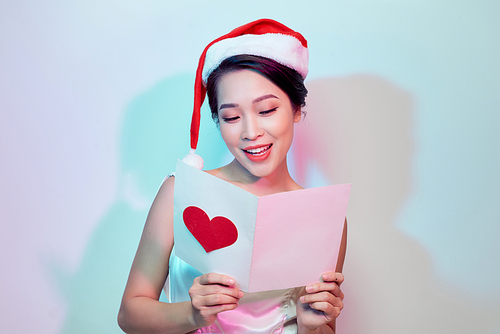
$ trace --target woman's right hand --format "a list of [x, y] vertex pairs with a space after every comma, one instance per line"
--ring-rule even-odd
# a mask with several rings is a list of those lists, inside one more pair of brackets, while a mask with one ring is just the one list
[[238, 305], [239, 300], [243, 297], [243, 293], [239, 288], [239, 284], [231, 277], [214, 273], [209, 273], [195, 278], [193, 284], [189, 290], [189, 294], [191, 299], [193, 320], [198, 327], [205, 327], [210, 325], [215, 321], [217, 314], [221, 312], [235, 309]]

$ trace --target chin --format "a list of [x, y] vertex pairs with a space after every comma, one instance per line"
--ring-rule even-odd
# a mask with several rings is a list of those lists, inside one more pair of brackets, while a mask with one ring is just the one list
[[239, 163], [251, 174], [256, 177], [266, 177], [274, 173], [277, 169], [279, 165], [279, 164], [275, 163], [271, 161], [256, 163], [254, 163], [246, 161], [245, 160], [243, 164], [240, 160]]
[[275, 170], [271, 171], [255, 170], [246, 169], [254, 176], [260, 178], [269, 176]]

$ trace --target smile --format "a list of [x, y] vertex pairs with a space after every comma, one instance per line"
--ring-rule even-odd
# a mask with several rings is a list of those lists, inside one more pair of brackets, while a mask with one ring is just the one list
[[248, 149], [243, 149], [245, 152], [254, 156], [262, 156], [271, 148], [272, 144], [270, 144], [268, 145], [256, 148]]
[[259, 146], [249, 147], [245, 149], [241, 149], [245, 152], [246, 157], [251, 161], [255, 163], [262, 162], [266, 160], [270, 153], [273, 144], [268, 144], [270, 145]]

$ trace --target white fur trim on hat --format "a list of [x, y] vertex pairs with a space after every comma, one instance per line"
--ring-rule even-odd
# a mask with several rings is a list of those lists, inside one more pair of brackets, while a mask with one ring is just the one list
[[222, 40], [214, 44], [208, 49], [206, 54], [202, 77], [205, 84], [210, 73], [216, 69], [224, 59], [236, 55], [247, 54], [265, 57], [276, 61], [281, 64], [294, 69], [304, 78], [308, 75], [308, 60], [309, 56], [308, 49], [295, 37], [283, 34], [269, 33], [270, 34], [256, 35], [251, 34], [239, 36]]
[[202, 157], [195, 153], [195, 149], [191, 149], [187, 155], [182, 159], [182, 162], [186, 163], [186, 164], [191, 166], [200, 170], [202, 170], [204, 166], [204, 162], [202, 158]]

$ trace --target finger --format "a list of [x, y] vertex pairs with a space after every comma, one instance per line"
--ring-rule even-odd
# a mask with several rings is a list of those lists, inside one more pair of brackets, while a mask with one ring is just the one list
[[235, 287], [229, 287], [217, 284], [209, 284], [205, 285], [198, 285], [196, 292], [200, 295], [204, 296], [214, 294], [223, 294], [231, 296], [238, 298], [240, 298], [243, 296], [243, 292], [242, 292]]
[[221, 312], [235, 309], [238, 305], [239, 304], [220, 304], [222, 305], [217, 305], [206, 307], [204, 311], [205, 314], [210, 314], [215, 315]]
[[204, 307], [208, 307], [217, 305], [232, 304], [238, 304], [240, 297], [233, 295], [220, 293], [210, 294], [205, 295], [196, 290], [194, 291], [190, 290], [189, 294], [190, 294], [192, 304], [195, 308], [200, 309]]
[[335, 296], [328, 292], [322, 291], [324, 292], [320, 292], [312, 294], [308, 294], [300, 297], [300, 302], [304, 304], [309, 304], [319, 302], [326, 302], [334, 306], [335, 307], [343, 308], [343, 303], [341, 298]]
[[239, 290], [239, 285], [236, 281], [236, 280], [231, 277], [226, 275], [222, 275], [214, 273], [209, 273], [203, 275], [199, 277], [199, 283], [203, 285], [212, 284], [219, 284], [227, 286], [236, 286]]
[[317, 283], [306, 286], [305, 289], [308, 294], [318, 293], [319, 292], [326, 291], [342, 299], [344, 298], [344, 295], [338, 284], [334, 282], [329, 282], [327, 283]]
[[318, 311], [319, 311], [323, 312], [325, 316], [329, 321], [334, 319], [338, 317], [339, 316], [342, 309], [342, 307], [338, 307], [331, 304], [327, 302], [315, 302], [313, 303], [309, 303], [309, 307], [310, 307]]
[[325, 272], [321, 277], [320, 281], [327, 282], [335, 282], [340, 285], [341, 284], [343, 283], [344, 279], [344, 275], [341, 273], [329, 272]]
[[222, 303], [237, 303], [243, 296], [243, 292], [235, 288], [226, 287], [218, 284], [204, 285], [194, 284], [189, 290], [189, 294], [193, 304], [199, 307], [207, 305], [216, 305]]
[[238, 304], [239, 300], [240, 299], [232, 296], [221, 294], [214, 294], [212, 295], [204, 296], [202, 299], [203, 303], [202, 301], [203, 306], [212, 306], [228, 304]]
[[195, 316], [195, 320], [194, 320], [198, 325], [203, 327], [212, 322], [214, 321], [209, 319], [211, 319], [219, 313], [222, 312], [235, 309], [238, 305], [236, 304], [221, 304], [223, 305], [218, 305], [207, 307], [201, 307], [198, 311], [198, 316]]

